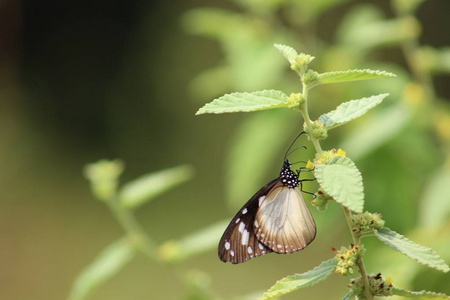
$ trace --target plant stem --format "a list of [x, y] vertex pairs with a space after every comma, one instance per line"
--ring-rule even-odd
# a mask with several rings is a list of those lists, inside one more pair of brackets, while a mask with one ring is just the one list
[[[309, 116], [307, 105], [308, 95], [308, 86], [304, 84], [303, 85], [302, 93], [304, 101], [300, 104], [299, 108], [304, 120], [309, 133], [312, 133], [312, 122]], [[357, 262], [358, 268], [363, 280], [364, 290], [365, 297], [369, 300], [373, 300], [373, 296], [371, 292], [367, 275], [364, 264], [362, 258], [359, 258]], [[353, 240], [354, 244], [357, 245], [360, 243], [360, 236], [353, 231], [353, 227], [351, 215], [351, 211], [342, 205]], [[311, 134], [308, 134], [309, 138], [313, 144], [318, 154], [323, 152], [318, 139]]]
[[158, 262], [158, 259], [156, 253], [156, 245], [146, 234], [131, 212], [122, 207], [117, 197], [114, 197], [107, 202], [109, 207], [113, 214], [125, 231], [128, 237], [137, 247], [141, 251], [150, 258]]
[[[307, 103], [308, 99], [308, 93], [309, 87], [305, 84], [303, 84], [302, 95], [304, 100], [300, 105], [300, 111], [305, 121], [306, 126], [308, 130], [308, 132], [312, 133], [312, 125], [313, 123], [310, 118], [309, 115]], [[312, 134], [308, 134], [308, 136], [313, 144], [315, 148], [317, 153], [322, 153], [322, 149], [318, 139], [314, 138]]]
[[[364, 289], [364, 293], [367, 299], [369, 300], [373, 299], [373, 296], [370, 290], [368, 278], [362, 258], [360, 257], [357, 262], [356, 262], [363, 280]], [[360, 238], [359, 234], [355, 233], [353, 230], [352, 218], [352, 214], [350, 210], [346, 207], [342, 206], [343, 207], [347, 222], [353, 239], [354, 244], [356, 245], [360, 244]]]

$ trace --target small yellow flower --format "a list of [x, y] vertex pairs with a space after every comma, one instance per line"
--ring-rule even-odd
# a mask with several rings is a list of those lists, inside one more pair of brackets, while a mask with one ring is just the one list
[[344, 150], [340, 149], [337, 150], [337, 155], [342, 156], [346, 157], [344, 156], [346, 156], [346, 152]]
[[308, 161], [305, 167], [309, 169], [313, 169], [314, 167], [314, 163], [309, 160]]
[[386, 279], [386, 281], [390, 284], [394, 283], [393, 282], [393, 279], [392, 278], [388, 276]]

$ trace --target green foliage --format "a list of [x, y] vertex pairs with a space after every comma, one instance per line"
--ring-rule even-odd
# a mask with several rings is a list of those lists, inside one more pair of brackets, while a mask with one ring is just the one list
[[297, 60], [298, 55], [297, 51], [291, 47], [285, 45], [275, 44], [274, 47], [279, 50], [282, 55], [288, 60], [291, 65], [296, 63], [296, 58]]
[[119, 160], [107, 161], [109, 160], [101, 160], [95, 163], [87, 165], [84, 169], [84, 175], [90, 182], [91, 189], [94, 195], [99, 199], [105, 201], [112, 197], [116, 192], [117, 187], [118, 183], [118, 179], [124, 169], [124, 164]]
[[355, 81], [372, 79], [383, 78], [392, 78], [397, 76], [392, 73], [381, 71], [365, 69], [366, 70], [354, 70], [340, 71], [330, 72], [319, 74], [316, 82], [310, 85], [310, 88], [321, 84], [336, 83]]
[[425, 190], [419, 213], [420, 224], [428, 228], [441, 226], [447, 221], [450, 214], [450, 170], [444, 167], [443, 169], [439, 170], [429, 178], [429, 183]]
[[342, 125], [348, 122], [365, 114], [366, 112], [382, 102], [384, 98], [388, 96], [388, 94], [381, 94], [379, 95], [373, 96], [356, 100], [352, 100], [344, 103], [338, 106], [336, 110], [330, 112], [319, 117], [320, 122], [326, 125], [327, 129], [332, 129]]
[[330, 275], [332, 274], [336, 267], [337, 263], [334, 259], [330, 259], [321, 263], [320, 265], [311, 270], [301, 274], [296, 274], [288, 276], [278, 281], [265, 293], [258, 300], [264, 300], [273, 299], [278, 297], [292, 292], [301, 288], [312, 286], [326, 279]]
[[375, 112], [371, 114], [371, 118], [363, 124], [353, 129], [341, 142], [339, 147], [343, 149], [347, 149], [349, 155], [356, 161], [366, 156], [381, 146], [394, 139], [405, 127], [411, 119], [413, 115], [411, 110], [402, 103], [398, 103], [379, 113]]
[[217, 242], [230, 220], [224, 220], [211, 225], [194, 232], [185, 237], [175, 241], [169, 241], [160, 246], [159, 251], [159, 255], [162, 260], [172, 263], [182, 261], [199, 254], [203, 253], [216, 247], [217, 246]]
[[[135, 208], [163, 192], [192, 177], [193, 169], [189, 166], [181, 166], [146, 175], [125, 185], [118, 196], [117, 189], [119, 177], [125, 167], [121, 161], [101, 160], [95, 163], [87, 165], [84, 170], [86, 176], [90, 183], [93, 194], [107, 204], [111, 211], [126, 233], [125, 237], [107, 247], [96, 259], [93, 263], [80, 273], [75, 280], [69, 299], [74, 300], [84, 299], [98, 286], [112, 277], [134, 258], [136, 252], [141, 252], [154, 260], [160, 260], [156, 255], [155, 242], [146, 234], [128, 208]], [[193, 239], [197, 241], [205, 239], [204, 235], [208, 235], [208, 232], [199, 232], [200, 238], [192, 236], [181, 244], [189, 246], [189, 241]], [[200, 249], [191, 249], [190, 254]]]
[[213, 114], [239, 112], [247, 112], [264, 110], [283, 107], [288, 107], [287, 95], [279, 91], [271, 90], [266, 90], [250, 93], [236, 93], [228, 94], [216, 99], [202, 107], [196, 114], [215, 113]]
[[88, 295], [97, 287], [115, 275], [126, 265], [133, 259], [136, 251], [131, 241], [126, 238], [122, 238], [108, 246], [93, 262], [82, 271], [74, 282], [72, 290], [68, 299], [71, 300], [79, 300], [86, 299]]
[[408, 257], [417, 261], [422, 264], [426, 265], [430, 267], [444, 272], [449, 272], [450, 268], [445, 262], [435, 251], [430, 248], [416, 244], [405, 237], [393, 231], [386, 227], [375, 231], [375, 236], [381, 241], [389, 246], [393, 249], [400, 252]]
[[122, 205], [127, 208], [136, 208], [145, 203], [151, 200], [157, 196], [176, 186], [189, 180], [193, 177], [194, 172], [192, 166], [185, 165], [163, 170], [158, 172], [147, 174], [124, 185], [120, 191], [119, 198]]
[[410, 299], [450, 299], [450, 297], [442, 293], [438, 293], [427, 291], [413, 291], [396, 288], [393, 288], [393, 295], [396, 295], [406, 297]]
[[316, 164], [314, 173], [318, 182], [323, 190], [325, 192], [338, 202], [356, 212], [362, 212], [364, 203], [364, 194], [361, 174], [354, 163], [348, 157], [336, 156], [330, 160], [327, 164]]

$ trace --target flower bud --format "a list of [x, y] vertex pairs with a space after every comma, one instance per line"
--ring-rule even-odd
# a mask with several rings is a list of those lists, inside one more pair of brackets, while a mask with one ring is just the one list
[[333, 199], [332, 197], [320, 190], [315, 194], [316, 196], [316, 198], [315, 199], [311, 201], [311, 204], [316, 207], [319, 211], [325, 211], [327, 207], [328, 202]]
[[371, 233], [373, 233], [375, 229], [376, 230], [380, 229], [384, 227], [384, 220], [381, 219], [382, 215], [378, 213], [372, 213], [365, 211], [367, 212], [361, 213], [356, 213], [352, 215], [353, 231], [360, 234]]
[[99, 199], [105, 201], [109, 199], [115, 195], [118, 183], [118, 179], [124, 169], [124, 165], [121, 161], [117, 160], [101, 160], [95, 163], [87, 165], [84, 170], [85, 177], [89, 180], [91, 185], [91, 189], [94, 195]]
[[298, 108], [302, 102], [303, 104], [304, 100], [303, 95], [300, 93], [291, 93], [287, 100], [288, 106], [289, 108], [294, 109], [298, 109]]
[[328, 137], [326, 126], [318, 120], [316, 120], [316, 121], [312, 123], [311, 130], [307, 127], [304, 128], [310, 137], [311, 136], [315, 137], [317, 139], [324, 139]]
[[304, 84], [308, 85], [316, 81], [317, 79], [319, 74], [316, 72], [310, 69], [302, 76], [302, 79], [301, 79]]

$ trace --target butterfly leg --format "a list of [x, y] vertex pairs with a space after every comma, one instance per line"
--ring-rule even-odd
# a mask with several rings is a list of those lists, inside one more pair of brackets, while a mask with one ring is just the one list
[[315, 193], [304, 191], [303, 188], [302, 182], [305, 181], [314, 181], [317, 179], [315, 178], [313, 179], [304, 179], [300, 181], [300, 190], [304, 193], [308, 194], [313, 195], [314, 199], [318, 196], [315, 195]]

